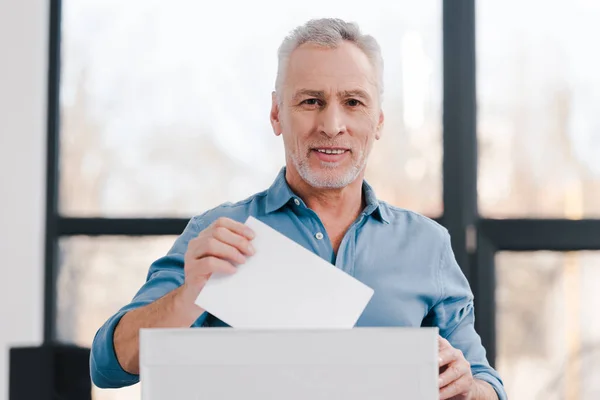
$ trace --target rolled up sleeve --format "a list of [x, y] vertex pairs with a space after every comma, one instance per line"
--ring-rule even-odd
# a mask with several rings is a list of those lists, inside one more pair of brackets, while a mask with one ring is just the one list
[[445, 239], [441, 256], [438, 279], [440, 290], [440, 297], [434, 308], [434, 324], [439, 327], [440, 335], [449, 341], [452, 346], [462, 351], [465, 357], [470, 364], [474, 378], [487, 382], [494, 388], [500, 400], [506, 400], [507, 397], [502, 380], [496, 370], [491, 367], [486, 357], [486, 351], [474, 326], [474, 316], [473, 295], [467, 280], [457, 263], [451, 247], [449, 235], [445, 235]]
[[[120, 320], [127, 312], [149, 304], [162, 297], [183, 284], [184, 280], [184, 257], [189, 241], [201, 231], [195, 218], [190, 220], [184, 231], [177, 239], [167, 255], [157, 260], [150, 266], [145, 283], [136, 294], [130, 303], [122, 308], [105, 322], [97, 332], [92, 343], [90, 359], [90, 373], [93, 384], [101, 388], [118, 388], [135, 384], [139, 381], [139, 375], [131, 374], [125, 371], [119, 363], [114, 349], [113, 338], [115, 329]], [[193, 325], [202, 325], [208, 314], [204, 313]]]

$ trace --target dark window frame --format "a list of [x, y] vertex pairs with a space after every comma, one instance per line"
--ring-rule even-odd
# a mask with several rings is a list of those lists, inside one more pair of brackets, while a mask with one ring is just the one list
[[[495, 285], [494, 257], [497, 251], [524, 251], [547, 250], [561, 251], [600, 250], [600, 219], [575, 220], [553, 219], [508, 219], [502, 220], [483, 218], [479, 215], [477, 204], [477, 152], [475, 0], [442, 0], [443, 74], [443, 194], [444, 214], [439, 220], [450, 232], [456, 258], [468, 279], [475, 295], [476, 328], [481, 337], [491, 364], [495, 365], [496, 354]], [[107, 235], [143, 236], [180, 234], [189, 220], [184, 218], [78, 218], [61, 216], [58, 209], [60, 110], [60, 88], [61, 0], [50, 0], [50, 21], [48, 82], [46, 211], [45, 232], [44, 328], [43, 335], [45, 343], [56, 342], [56, 313], [59, 240], [63, 237], [82, 235], [100, 236]]]

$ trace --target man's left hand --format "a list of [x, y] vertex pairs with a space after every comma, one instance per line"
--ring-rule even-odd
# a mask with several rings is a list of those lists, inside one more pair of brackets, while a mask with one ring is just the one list
[[467, 400], [472, 399], [470, 395], [475, 384], [471, 371], [470, 364], [465, 358], [462, 351], [453, 347], [446, 339], [439, 337], [439, 359], [440, 375], [439, 379], [440, 395], [440, 400], [452, 399], [453, 400]]
[[487, 399], [492, 400], [498, 400], [498, 397], [493, 387], [487, 382], [473, 378], [469, 362], [465, 358], [463, 354], [460, 350], [453, 347], [446, 339], [439, 337], [439, 359], [440, 375], [439, 379], [440, 395], [440, 400], [483, 400]]

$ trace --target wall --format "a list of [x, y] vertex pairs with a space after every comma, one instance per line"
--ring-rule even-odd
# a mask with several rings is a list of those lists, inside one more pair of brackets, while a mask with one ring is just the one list
[[0, 379], [0, 400], [8, 400], [8, 347], [15, 345], [41, 343], [43, 328], [43, 268], [44, 228], [46, 104], [48, 31], [49, 21], [49, 0], [1, 0], [0, 5], [0, 276]]

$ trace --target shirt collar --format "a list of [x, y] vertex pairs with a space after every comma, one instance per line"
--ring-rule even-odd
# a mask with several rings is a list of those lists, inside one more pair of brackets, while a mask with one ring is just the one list
[[[289, 186], [285, 177], [286, 171], [286, 167], [282, 167], [276, 178], [266, 193], [266, 213], [268, 214], [276, 211], [280, 209], [289, 202], [293, 198], [297, 199], [301, 202], [303, 201], [297, 196], [296, 196]], [[366, 215], [372, 215], [381, 222], [389, 224], [389, 217], [384, 203], [380, 202], [377, 198], [375, 192], [371, 186], [364, 179], [363, 184], [363, 193], [365, 197], [366, 207], [362, 212]]]
[[266, 198], [266, 213], [268, 214], [278, 210], [290, 201], [295, 195], [287, 183], [285, 176], [286, 171], [286, 167], [283, 167], [270, 187], [267, 191]]
[[387, 215], [387, 211], [386, 204], [378, 200], [375, 193], [374, 189], [370, 186], [366, 180], [363, 180], [363, 191], [365, 198], [366, 207], [363, 213], [367, 215], [372, 215], [381, 222], [389, 225], [389, 216]]

